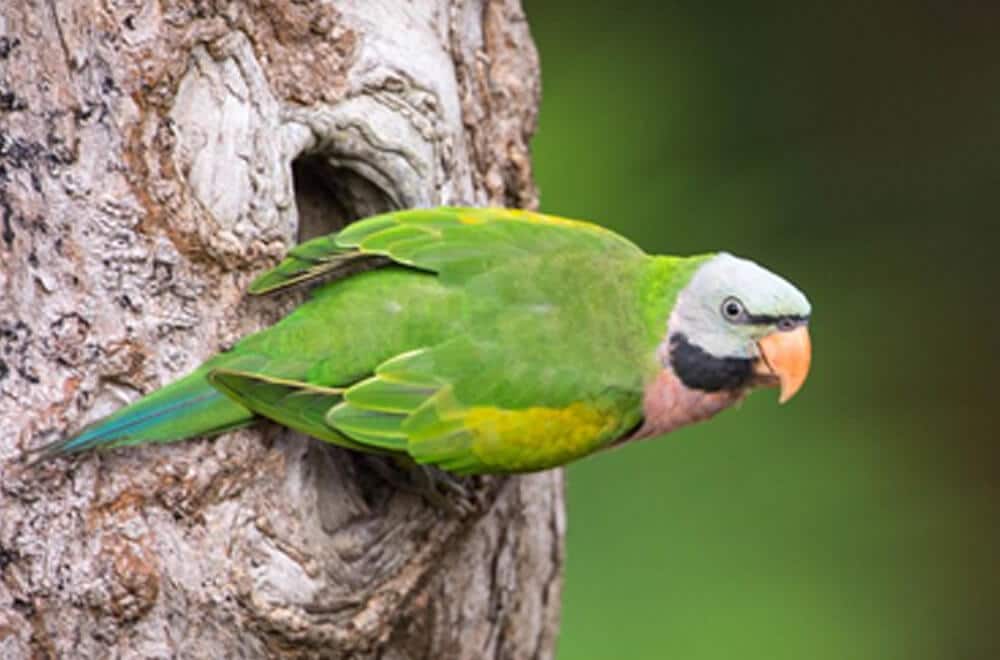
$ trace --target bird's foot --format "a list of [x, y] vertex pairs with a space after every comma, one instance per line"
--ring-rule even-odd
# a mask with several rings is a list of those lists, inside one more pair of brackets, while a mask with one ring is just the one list
[[451, 515], [463, 518], [483, 509], [485, 504], [476, 490], [472, 488], [470, 482], [434, 467], [425, 465], [412, 464], [411, 468], [414, 481], [417, 485], [418, 492], [429, 503]]
[[402, 458], [389, 462], [382, 457], [372, 457], [367, 463], [372, 466], [382, 479], [396, 488], [420, 496], [429, 504], [451, 516], [463, 518], [483, 509], [485, 505], [480, 495], [472, 486], [471, 480], [463, 479], [432, 466], [422, 465]]

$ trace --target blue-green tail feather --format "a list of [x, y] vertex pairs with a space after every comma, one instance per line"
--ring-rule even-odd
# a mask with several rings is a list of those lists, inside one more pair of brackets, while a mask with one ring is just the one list
[[128, 406], [89, 426], [74, 436], [57, 441], [34, 452], [40, 458], [98, 448], [107, 448], [146, 443], [163, 443], [177, 441], [195, 436], [219, 433], [253, 422], [254, 414], [224, 395], [209, 384], [205, 376], [210, 368], [206, 365], [184, 378], [152, 393]]

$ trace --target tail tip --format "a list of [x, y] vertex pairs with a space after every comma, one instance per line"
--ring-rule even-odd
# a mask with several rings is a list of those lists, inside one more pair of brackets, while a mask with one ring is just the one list
[[61, 438], [44, 444], [38, 447], [31, 448], [22, 452], [18, 461], [23, 469], [33, 469], [44, 463], [56, 458], [75, 453], [84, 447], [76, 448], [72, 446], [77, 437]]

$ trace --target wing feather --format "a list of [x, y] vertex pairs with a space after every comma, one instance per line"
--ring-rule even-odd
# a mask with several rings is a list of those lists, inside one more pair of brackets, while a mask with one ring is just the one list
[[444, 207], [393, 212], [359, 221], [337, 233], [310, 240], [292, 249], [278, 266], [260, 276], [251, 284], [250, 292], [254, 294], [268, 293], [322, 277], [344, 277], [359, 271], [395, 263], [437, 273], [444, 281], [459, 282], [484, 272], [504, 261], [526, 255], [539, 255], [570, 250], [592, 250], [606, 253], [641, 254], [640, 249], [624, 238], [597, 225], [526, 211], [504, 209], [453, 208]]
[[432, 464], [456, 473], [509, 472], [536, 470], [558, 465], [591, 452], [610, 442], [638, 420], [639, 408], [636, 396], [612, 396], [607, 393], [548, 407], [524, 405], [516, 407], [484, 403], [475, 398], [514, 403], [525, 397], [506, 395], [532, 387], [530, 371], [505, 369], [503, 354], [494, 347], [479, 345], [465, 337], [427, 349], [410, 352], [383, 363], [373, 376], [347, 389], [341, 402], [327, 414], [325, 423], [359, 443], [408, 453], [416, 462]]
[[326, 424], [325, 418], [330, 408], [336, 405], [342, 398], [342, 390], [317, 386], [302, 382], [272, 377], [257, 373], [218, 368], [208, 373], [208, 380], [217, 389], [256, 414], [266, 417], [283, 425], [331, 443], [357, 450], [367, 450], [364, 445], [355, 442]]

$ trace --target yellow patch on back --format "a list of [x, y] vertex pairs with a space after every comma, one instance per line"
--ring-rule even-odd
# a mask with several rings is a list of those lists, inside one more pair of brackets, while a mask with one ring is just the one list
[[509, 208], [511, 209], [502, 209], [497, 215], [513, 219], [524, 219], [533, 220], [538, 218], [541, 214], [523, 209]]
[[565, 227], [580, 230], [587, 231], [599, 234], [619, 238], [616, 234], [601, 226], [590, 222], [570, 219], [558, 216], [550, 215], [519, 209], [505, 209], [501, 214], [510, 219], [517, 219], [542, 224]]
[[536, 223], [579, 228], [580, 227], [590, 227], [592, 223], [583, 222], [521, 209], [504, 209], [499, 215], [505, 218], [523, 220]]
[[484, 218], [468, 213], [464, 213], [457, 216], [459, 221], [459, 222], [465, 225], [472, 225], [481, 224], [485, 222]]
[[590, 404], [577, 402], [564, 408], [535, 407], [519, 410], [507, 410], [480, 406], [469, 409], [464, 416], [465, 426], [474, 438], [472, 449], [482, 463], [505, 470], [536, 470], [559, 465], [594, 451], [619, 422], [616, 417]]

